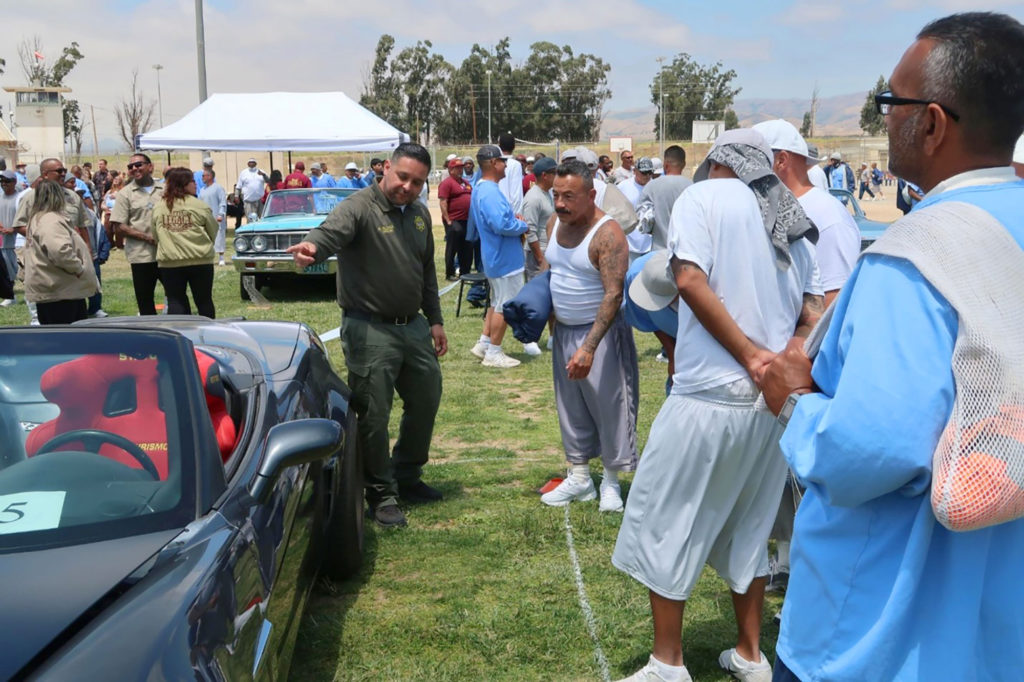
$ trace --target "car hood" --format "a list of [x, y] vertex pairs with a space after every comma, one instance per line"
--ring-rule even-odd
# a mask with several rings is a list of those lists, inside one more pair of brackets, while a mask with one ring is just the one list
[[862, 240], [873, 241], [878, 239], [889, 227], [890, 223], [876, 221], [864, 218], [856, 220], [858, 227], [860, 231]]
[[180, 533], [180, 528], [156, 533], [74, 546], [0, 555], [0, 572], [3, 582], [0, 613], [0, 632], [5, 633], [5, 643], [0, 649], [0, 679], [10, 679], [34, 657], [97, 602]]
[[317, 227], [326, 219], [326, 215], [284, 215], [270, 217], [241, 227], [235, 231], [237, 235], [253, 233], [306, 229], [305, 230]]

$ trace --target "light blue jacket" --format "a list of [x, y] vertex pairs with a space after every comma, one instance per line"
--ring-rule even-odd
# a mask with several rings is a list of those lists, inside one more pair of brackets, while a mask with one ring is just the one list
[[496, 278], [511, 274], [525, 267], [524, 253], [520, 238], [528, 229], [527, 223], [515, 216], [507, 199], [495, 182], [481, 179], [472, 192], [468, 232], [474, 230], [479, 234], [485, 274], [490, 278]]

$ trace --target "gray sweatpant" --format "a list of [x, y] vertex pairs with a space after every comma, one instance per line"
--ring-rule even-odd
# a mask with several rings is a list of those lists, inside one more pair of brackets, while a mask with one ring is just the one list
[[638, 461], [636, 427], [638, 407], [638, 381], [637, 356], [631, 328], [619, 314], [596, 349], [591, 369], [587, 377], [580, 380], [569, 380], [566, 365], [587, 336], [592, 325], [571, 326], [556, 322], [554, 329], [552, 355], [555, 399], [561, 435], [567, 461], [573, 464], [582, 464], [599, 455], [605, 468], [618, 471], [633, 471]]

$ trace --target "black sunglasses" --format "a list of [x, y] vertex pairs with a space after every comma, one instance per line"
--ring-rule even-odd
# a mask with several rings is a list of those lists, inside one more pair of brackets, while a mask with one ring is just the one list
[[126, 164], [128, 169], [140, 168], [147, 164], [145, 163], [147, 162], [135, 162], [133, 163]]
[[892, 106], [907, 105], [925, 105], [936, 104], [948, 115], [955, 121], [958, 122], [960, 117], [957, 113], [948, 107], [934, 100], [926, 100], [898, 97], [893, 95], [890, 90], [875, 95], [874, 99], [878, 113], [885, 116], [892, 112]]

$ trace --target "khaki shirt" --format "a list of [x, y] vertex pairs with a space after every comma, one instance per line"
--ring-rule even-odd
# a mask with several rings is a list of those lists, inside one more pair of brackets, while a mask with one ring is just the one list
[[[155, 181], [150, 188], [145, 189], [134, 182], [127, 185], [116, 194], [114, 207], [109, 220], [153, 236], [152, 215], [155, 205], [163, 199], [163, 184]], [[131, 264], [151, 263], [156, 261], [157, 246], [141, 240], [125, 236], [125, 251], [127, 260]], [[148, 193], [146, 189], [152, 189]]]
[[45, 213], [33, 218], [29, 227], [23, 254], [25, 265], [24, 289], [26, 300], [33, 302], [47, 302], [84, 299], [95, 294], [99, 288], [87, 242], [81, 239], [64, 216], [53, 213]]
[[[76, 229], [87, 245], [91, 244], [89, 236], [93, 227], [93, 221], [89, 217], [82, 200], [77, 193], [65, 187], [63, 189], [66, 199], [63, 215], [71, 226]], [[16, 228], [25, 228], [32, 216], [31, 207], [34, 200], [34, 189], [28, 189], [20, 198], [13, 225]]]
[[439, 301], [434, 256], [434, 244], [430, 213], [418, 199], [403, 210], [388, 201], [378, 184], [374, 183], [340, 202], [332, 211], [321, 226], [310, 231], [304, 239], [317, 247], [316, 262], [322, 262], [334, 254], [338, 255], [337, 296], [341, 308], [394, 317], [415, 315], [421, 308], [430, 325], [443, 323]]

